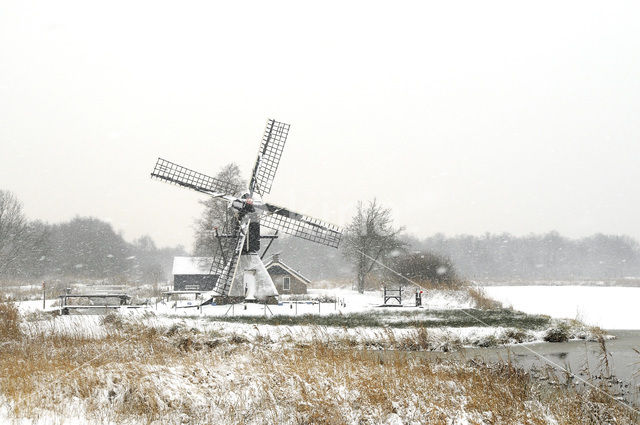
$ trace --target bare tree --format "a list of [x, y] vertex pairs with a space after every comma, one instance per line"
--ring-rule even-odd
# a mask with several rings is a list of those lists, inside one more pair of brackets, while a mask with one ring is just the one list
[[31, 241], [28, 237], [29, 229], [29, 223], [24, 214], [22, 209], [22, 205], [15, 195], [11, 192], [0, 190], [0, 275], [5, 274], [11, 267], [15, 263], [20, 259], [20, 255], [25, 252], [26, 246]]
[[365, 207], [362, 202], [358, 202], [356, 213], [351, 222], [346, 228], [343, 249], [343, 253], [355, 266], [357, 278], [357, 286], [360, 293], [364, 292], [367, 277], [386, 256], [404, 247], [405, 243], [399, 240], [399, 235], [404, 229], [394, 227], [390, 209], [380, 206], [375, 198]]
[[[200, 219], [196, 221], [194, 250], [194, 254], [200, 256], [210, 256], [215, 252], [217, 244], [215, 239], [214, 228], [218, 228], [221, 233], [228, 233], [232, 231], [232, 217], [233, 213], [229, 210], [227, 201], [215, 198], [209, 198], [199, 202], [205, 207]], [[234, 192], [238, 193], [247, 187], [246, 181], [242, 179], [239, 167], [234, 163], [230, 163], [222, 168], [220, 172], [216, 175], [216, 178], [228, 183], [232, 186]]]

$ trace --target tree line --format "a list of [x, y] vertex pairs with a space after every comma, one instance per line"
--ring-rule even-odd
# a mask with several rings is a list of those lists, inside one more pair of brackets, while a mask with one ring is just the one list
[[[507, 280], [594, 279], [607, 279], [640, 276], [640, 251], [637, 241], [627, 236], [598, 234], [578, 239], [565, 238], [555, 231], [540, 235], [514, 236], [508, 233], [477, 236], [463, 235], [449, 237], [439, 234], [424, 238], [419, 238], [406, 233], [404, 227], [394, 225], [391, 210], [374, 200], [358, 203], [353, 217], [346, 227], [340, 251], [290, 237], [281, 237], [272, 244], [271, 253], [280, 252], [282, 259], [312, 280], [355, 279], [358, 290], [390, 282], [409, 282], [406, 278], [427, 280], [439, 284], [448, 284], [463, 279]], [[229, 210], [225, 201], [213, 198], [202, 201], [204, 207], [201, 219], [197, 221], [194, 250], [197, 255], [209, 255], [215, 250], [214, 227], [218, 227], [223, 232], [229, 232]], [[222, 168], [216, 177], [240, 189], [247, 186], [236, 164], [230, 164]]]
[[[391, 209], [383, 206], [376, 199], [357, 203], [354, 215], [345, 228], [343, 240], [339, 251], [292, 237], [282, 236], [274, 242], [270, 253], [280, 252], [284, 261], [312, 280], [353, 279], [359, 291], [384, 284], [402, 284], [412, 280], [451, 286], [462, 279], [518, 279], [522, 280], [547, 279], [606, 279], [640, 276], [640, 247], [635, 240], [626, 236], [598, 234], [578, 239], [566, 238], [555, 232], [517, 237], [510, 234], [463, 235], [450, 237], [439, 234], [424, 238], [408, 235], [403, 227], [394, 225]], [[92, 217], [77, 217], [65, 223], [51, 224], [25, 218], [20, 202], [12, 193], [0, 190], [0, 278], [17, 280], [52, 279], [70, 277], [148, 283], [155, 283], [169, 279], [174, 256], [188, 255], [182, 247], [158, 248], [148, 235], [129, 243], [108, 223]], [[202, 201], [203, 211], [200, 219], [196, 221], [193, 254], [197, 256], [211, 256], [216, 250], [215, 228], [223, 234], [233, 231], [233, 213], [224, 200], [209, 198]], [[216, 176], [239, 190], [247, 186], [236, 164], [228, 164]]]
[[416, 249], [436, 252], [450, 258], [461, 274], [472, 279], [515, 279], [519, 280], [578, 279], [616, 279], [635, 276], [640, 276], [640, 248], [637, 241], [627, 236], [596, 234], [586, 237], [575, 239], [564, 237], [555, 231], [539, 235], [515, 236], [507, 233], [499, 234], [486, 234], [482, 236], [461, 235], [450, 237], [438, 234], [422, 239], [414, 237], [405, 237], [406, 242]]
[[0, 278], [6, 281], [31, 281], [35, 279], [50, 280], [71, 278], [101, 280], [111, 283], [135, 282], [140, 283], [156, 283], [166, 281], [170, 276], [173, 256], [186, 254], [182, 247], [168, 248], [158, 248], [150, 236], [143, 236], [130, 243], [124, 240], [121, 234], [115, 232], [111, 224], [93, 217], [77, 217], [69, 221], [57, 224], [51, 224], [29, 219], [25, 216], [20, 201], [10, 192], [0, 190]]

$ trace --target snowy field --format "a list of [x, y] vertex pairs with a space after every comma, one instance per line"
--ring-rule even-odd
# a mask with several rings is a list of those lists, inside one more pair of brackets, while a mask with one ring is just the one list
[[[429, 291], [424, 294], [422, 307], [415, 307], [413, 293], [407, 293], [403, 307], [382, 307], [382, 291], [367, 291], [362, 294], [346, 289], [316, 289], [307, 294], [309, 300], [295, 301], [284, 295], [278, 305], [266, 305], [252, 303], [231, 305], [208, 305], [198, 308], [194, 299], [172, 300], [134, 309], [109, 309], [108, 312], [119, 312], [131, 322], [155, 328], [177, 326], [189, 329], [197, 329], [201, 332], [247, 338], [252, 341], [261, 340], [284, 342], [307, 343], [318, 340], [346, 340], [367, 346], [385, 341], [407, 338], [415, 332], [415, 327], [404, 323], [415, 317], [440, 323], [443, 319], [429, 315], [430, 310], [456, 310], [473, 308], [474, 302], [464, 290]], [[72, 311], [72, 315], [46, 320], [35, 320], [25, 329], [28, 334], [44, 332], [52, 334], [90, 338], [101, 338], [105, 336], [105, 329], [100, 323], [105, 312], [98, 310], [83, 314], [79, 311]], [[304, 325], [300, 326], [280, 325], [245, 323], [243, 317], [306, 316], [340, 316], [372, 313], [386, 324], [396, 324], [392, 330], [376, 326], [358, 326], [352, 327]], [[487, 338], [500, 337], [505, 334], [507, 328], [499, 326], [487, 327], [475, 322], [472, 326], [456, 327], [440, 326], [428, 332], [435, 348], [454, 341], [467, 345], [477, 345]], [[34, 300], [19, 302], [19, 310], [26, 314], [42, 311], [42, 302]], [[539, 341], [544, 333], [543, 329], [528, 332], [528, 339]], [[50, 311], [58, 309], [52, 300], [47, 302], [46, 309]], [[236, 323], [220, 319], [238, 317], [240, 321]], [[326, 299], [335, 298], [335, 302], [319, 302], [313, 299]]]
[[[381, 310], [380, 306], [383, 302], [382, 291], [367, 291], [362, 294], [346, 289], [310, 289], [307, 295], [308, 300], [298, 301], [285, 295], [280, 297], [279, 305], [271, 305], [247, 304], [239, 304], [230, 309], [228, 305], [212, 306], [204, 306], [201, 314], [210, 316], [231, 315], [300, 315], [304, 314], [323, 315], [357, 313]], [[423, 295], [423, 304], [421, 309], [450, 309], [473, 308], [474, 302], [465, 291], [426, 291]], [[194, 301], [184, 300], [175, 305], [173, 301], [158, 306], [158, 311], [162, 313], [169, 313], [178, 314], [189, 315], [196, 314], [196, 309], [186, 307], [198, 305]], [[403, 303], [402, 312], [415, 308], [414, 294], [408, 292], [403, 295]], [[329, 297], [336, 300], [336, 302], [323, 302], [319, 304], [315, 299], [325, 299]], [[388, 307], [393, 311], [396, 307]], [[395, 304], [395, 300], [388, 303]]]
[[[171, 300], [167, 302], [151, 303], [143, 310], [152, 311], [159, 314], [165, 314], [189, 316], [196, 315], [210, 316], [257, 315], [302, 315], [306, 314], [321, 315], [358, 313], [373, 311], [403, 311], [437, 309], [465, 309], [474, 307], [474, 302], [464, 290], [452, 290], [424, 291], [421, 308], [415, 308], [414, 292], [404, 292], [403, 297], [403, 306], [399, 309], [394, 307], [384, 308], [380, 307], [383, 302], [382, 291], [367, 291], [361, 294], [349, 289], [310, 289], [304, 300], [299, 300], [295, 297], [281, 296], [279, 305], [245, 304], [238, 304], [232, 307], [228, 305], [208, 305], [203, 307], [201, 312], [197, 307], [198, 303], [192, 296], [188, 299]], [[32, 300], [19, 302], [19, 309], [25, 313], [42, 310], [42, 300]], [[53, 299], [46, 302], [46, 310], [57, 310], [57, 299]], [[335, 302], [326, 302], [318, 303], [317, 299], [324, 300], [328, 298], [335, 299]], [[388, 304], [397, 304], [392, 300]]]
[[589, 325], [595, 325], [605, 329], [640, 329], [640, 315], [637, 310], [640, 303], [640, 288], [630, 287], [597, 287], [575, 286], [487, 286], [483, 288], [489, 296], [515, 309], [531, 314], [545, 314], [555, 318], [576, 318]]
[[[418, 328], [429, 328], [429, 350], [447, 350], [452, 347], [508, 345], [515, 343], [542, 341], [547, 330], [555, 326], [555, 322], [506, 310], [493, 312], [481, 310], [466, 311], [475, 307], [475, 302], [465, 290], [424, 290], [422, 307], [415, 307], [414, 292], [407, 291], [403, 307], [382, 307], [382, 291], [368, 291], [363, 294], [347, 289], [315, 289], [305, 296], [306, 300], [283, 296], [278, 305], [266, 305], [252, 303], [231, 305], [207, 305], [200, 308], [193, 298], [154, 303], [141, 308], [108, 309], [109, 313], [118, 311], [135, 323], [155, 328], [177, 325], [230, 337], [241, 336], [253, 341], [266, 339], [275, 343], [307, 343], [318, 340], [347, 342], [362, 347], [394, 349], [404, 346], [395, 342], [410, 340]], [[104, 329], [100, 324], [100, 317], [106, 312], [101, 309], [86, 311], [72, 311], [71, 316], [63, 316], [48, 320], [37, 319], [30, 322], [28, 333], [46, 332], [56, 334], [94, 338], [104, 338]], [[35, 314], [43, 309], [41, 301], [21, 301], [18, 308], [25, 314]], [[571, 331], [572, 338], [589, 339], [594, 337], [587, 328], [575, 327]], [[57, 310], [54, 301], [47, 301], [47, 310]], [[317, 302], [328, 299], [335, 302]]]

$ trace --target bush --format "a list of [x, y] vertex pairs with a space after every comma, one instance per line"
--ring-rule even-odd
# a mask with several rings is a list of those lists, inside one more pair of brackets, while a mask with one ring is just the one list
[[20, 328], [21, 316], [15, 304], [10, 302], [0, 302], [0, 340], [1, 342], [21, 340], [22, 336], [22, 332]]
[[569, 337], [569, 331], [567, 327], [563, 326], [548, 329], [544, 336], [544, 340], [547, 342], [564, 342], [568, 341]]
[[294, 294], [288, 295], [282, 297], [283, 300], [296, 301], [316, 301], [322, 303], [333, 303], [337, 302], [337, 297], [333, 295], [323, 294]]
[[[461, 283], [457, 276], [454, 266], [448, 258], [429, 252], [419, 252], [415, 253], [403, 255], [394, 258], [390, 267], [408, 279], [418, 282], [429, 282], [437, 284], [442, 287], [455, 288], [459, 287]], [[398, 276], [394, 273], [389, 272], [387, 278], [393, 281], [397, 281], [402, 284], [406, 284], [406, 281]]]
[[529, 335], [524, 330], [520, 329], [506, 329], [503, 335], [503, 339], [504, 339], [503, 343], [516, 343], [518, 344], [532, 340], [533, 338]]

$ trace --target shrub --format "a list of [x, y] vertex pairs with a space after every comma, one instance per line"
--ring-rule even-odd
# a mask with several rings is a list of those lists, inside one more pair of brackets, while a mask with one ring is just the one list
[[[432, 282], [436, 284], [440, 287], [455, 288], [459, 287], [461, 283], [457, 276], [454, 265], [448, 258], [429, 252], [420, 252], [403, 255], [393, 258], [390, 268], [407, 278], [419, 282]], [[405, 280], [398, 277], [395, 273], [389, 272], [387, 278], [392, 281], [405, 284]]]
[[518, 344], [532, 340], [533, 338], [529, 335], [522, 329], [507, 329], [504, 333], [503, 338], [505, 343], [518, 343]]
[[337, 297], [333, 295], [325, 294], [294, 294], [292, 295], [288, 295], [281, 298], [291, 301], [316, 301], [322, 303], [333, 303], [337, 302]]
[[20, 326], [21, 320], [21, 316], [17, 308], [14, 303], [5, 301], [0, 303], [0, 340], [1, 342], [21, 340], [22, 336], [22, 332]]
[[564, 342], [568, 341], [569, 337], [569, 329], [565, 326], [560, 326], [548, 329], [544, 336], [544, 340], [547, 342]]

